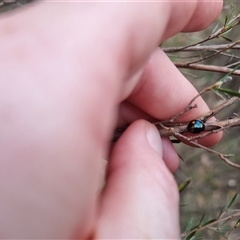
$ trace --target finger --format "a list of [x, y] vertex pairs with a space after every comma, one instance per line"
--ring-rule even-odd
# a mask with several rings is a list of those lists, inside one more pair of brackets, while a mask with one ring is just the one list
[[[174, 65], [162, 50], [157, 49], [153, 54], [145, 67], [142, 77], [138, 85], [129, 98], [129, 101], [136, 106], [152, 116], [158, 119], [165, 120], [169, 119], [177, 114], [183, 110], [188, 104], [198, 93], [196, 89], [192, 85], [181, 73]], [[187, 121], [198, 117], [207, 112], [209, 109], [208, 107], [201, 97], [198, 97], [195, 102], [198, 107], [188, 112], [182, 116], [177, 120], [181, 121]]]
[[109, 166], [106, 186], [102, 194], [102, 200], [100, 204], [100, 219], [96, 234], [97, 239], [125, 238], [130, 239], [143, 239], [147, 238], [154, 239], [179, 239], [178, 208], [178, 190], [174, 179], [161, 157], [162, 155], [161, 142], [156, 128], [142, 120], [140, 120], [133, 123], [116, 144], [113, 150]]
[[163, 159], [166, 165], [171, 172], [175, 172], [179, 166], [179, 157], [172, 143], [168, 137], [162, 137], [163, 156]]
[[128, 101], [124, 101], [124, 102], [120, 104], [119, 110], [119, 114], [120, 118], [118, 120], [117, 126], [122, 127], [120, 126], [125, 126], [139, 119], [144, 119], [149, 121], [153, 121], [154, 118], [150, 115], [145, 112], [144, 111]]
[[[189, 32], [202, 30], [211, 24], [220, 13], [222, 9], [223, 4], [223, 0], [215, 0], [205, 1], [201, 0], [195, 1], [185, 1], [177, 0], [173, 6], [172, 13], [174, 17], [170, 20], [168, 24], [167, 29], [171, 29], [168, 33], [167, 37], [174, 35], [178, 31]], [[182, 20], [187, 18], [187, 23]]]
[[212, 0], [206, 1], [201, 0], [197, 2], [199, 3], [198, 4], [193, 15], [187, 25], [187, 26], [184, 27], [183, 31], [186, 32], [198, 31], [203, 29], [209, 26], [212, 22], [221, 12], [223, 4], [223, 1], [216, 0]]

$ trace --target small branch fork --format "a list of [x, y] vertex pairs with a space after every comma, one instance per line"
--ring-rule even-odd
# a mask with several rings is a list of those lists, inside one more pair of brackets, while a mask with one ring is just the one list
[[[216, 154], [221, 159], [229, 165], [236, 168], [240, 169], [240, 165], [232, 162], [228, 158], [234, 155], [232, 154], [223, 154], [219, 152], [204, 146], [199, 143], [197, 139], [200, 139], [228, 128], [240, 126], [240, 117], [233, 117], [233, 118], [220, 121], [219, 120], [211, 121], [205, 123], [205, 130], [201, 133], [194, 136], [192, 135], [182, 135], [189, 132], [187, 128], [189, 122], [176, 122], [174, 121], [187, 112], [194, 108], [197, 108], [197, 104], [193, 105], [194, 101], [205, 92], [212, 90], [220, 84], [218, 82], [206, 88], [193, 98], [189, 103], [184, 110], [167, 121], [159, 121], [153, 123], [157, 128], [161, 136], [172, 136], [178, 139], [182, 139], [186, 142], [193, 146], [201, 148], [209, 152]], [[206, 121], [227, 107], [235, 103], [240, 100], [238, 97], [231, 97], [230, 99], [226, 100], [218, 106], [205, 114], [198, 119], [204, 121]], [[114, 136], [113, 141], [117, 140], [125, 130], [128, 127], [124, 127], [116, 130]]]

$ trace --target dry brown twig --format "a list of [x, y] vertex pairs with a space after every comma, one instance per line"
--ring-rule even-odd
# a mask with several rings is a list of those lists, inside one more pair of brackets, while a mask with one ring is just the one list
[[[193, 64], [177, 62], [174, 62], [175, 66], [179, 68], [185, 68], [197, 70], [201, 70], [215, 72], [226, 73], [230, 73], [233, 69], [227, 67], [219, 66], [210, 65], [200, 64]], [[240, 70], [238, 70], [234, 72], [233, 75], [237, 75], [240, 76]]]

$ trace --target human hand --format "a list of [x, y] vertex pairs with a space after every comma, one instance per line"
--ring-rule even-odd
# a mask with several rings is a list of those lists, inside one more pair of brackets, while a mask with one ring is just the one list
[[[2, 179], [0, 183], [0, 234], [2, 238], [87, 238], [91, 235], [97, 238], [179, 238], [178, 209], [178, 194], [176, 185], [171, 174], [178, 166], [177, 156], [170, 142], [166, 138], [161, 141], [153, 126], [143, 120], [136, 121], [130, 126], [112, 149], [110, 155], [106, 185], [102, 193], [96, 196], [101, 179], [102, 158], [108, 155], [110, 138], [116, 123], [121, 124], [130, 123], [139, 118], [147, 118], [167, 119], [182, 110], [197, 92], [189, 82], [185, 79], [161, 50], [157, 47], [159, 43], [180, 31], [188, 31], [199, 30], [211, 23], [220, 11], [222, 2], [218, 1], [205, 3], [201, 1], [189, 2], [169, 2], [160, 3], [87, 3], [54, 3], [42, 2], [33, 7], [10, 16], [2, 16], [0, 24], [0, 37], [1, 41], [0, 56], [1, 60], [0, 101], [0, 175]], [[198, 107], [187, 114], [181, 120], [191, 120], [208, 111], [207, 106], [200, 97], [197, 101]], [[204, 145], [212, 145], [220, 139], [221, 133], [204, 138]], [[150, 144], [147, 140], [150, 134]]]

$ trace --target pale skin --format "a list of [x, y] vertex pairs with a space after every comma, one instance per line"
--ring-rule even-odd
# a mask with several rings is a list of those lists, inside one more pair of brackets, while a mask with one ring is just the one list
[[[206, 2], [196, 1], [165, 1], [161, 3], [73, 3], [41, 2], [17, 13], [0, 16], [0, 151], [0, 238], [8, 238], [105, 239], [179, 239], [180, 234], [178, 210], [179, 206], [179, 196], [177, 186], [172, 174], [177, 169], [179, 162], [176, 152], [168, 139], [161, 139], [155, 127], [145, 120], [136, 120], [144, 118], [168, 119], [181, 111], [198, 92], [194, 88], [158, 47], [161, 42], [181, 31], [197, 31], [205, 28], [218, 16], [222, 7], [222, 1], [213, 1]], [[178, 120], [191, 121], [209, 110], [203, 99], [197, 98], [198, 107]], [[109, 147], [113, 131], [116, 127], [127, 123], [132, 123], [114, 146]], [[207, 146], [215, 144], [221, 139], [221, 133], [206, 138], [200, 142]], [[102, 183], [103, 161], [108, 158], [106, 185], [103, 191], [99, 192]]]

